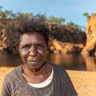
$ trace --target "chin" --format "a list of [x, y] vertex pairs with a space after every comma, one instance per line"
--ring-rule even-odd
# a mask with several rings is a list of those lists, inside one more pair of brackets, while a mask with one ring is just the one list
[[29, 62], [31, 63], [27, 63], [27, 67], [28, 66], [30, 70], [37, 70], [41, 69], [44, 64], [45, 63], [40, 64], [39, 62]]

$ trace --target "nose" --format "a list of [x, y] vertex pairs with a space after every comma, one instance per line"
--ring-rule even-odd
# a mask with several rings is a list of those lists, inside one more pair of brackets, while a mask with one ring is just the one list
[[37, 56], [38, 53], [36, 48], [33, 46], [32, 46], [30, 50], [30, 56], [34, 57]]

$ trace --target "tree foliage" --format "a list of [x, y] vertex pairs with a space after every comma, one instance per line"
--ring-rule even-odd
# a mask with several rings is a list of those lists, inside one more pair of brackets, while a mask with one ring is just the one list
[[[14, 13], [13, 10], [3, 10], [5, 11], [1, 10], [4, 8], [1, 6], [0, 7], [0, 18], [3, 19], [14, 19], [18, 17], [18, 16], [22, 16], [23, 18], [30, 19], [33, 17], [34, 17], [32, 12], [30, 13], [25, 13], [17, 12], [19, 13]], [[66, 24], [64, 24], [65, 20], [64, 18], [60, 17], [60, 18], [53, 16], [49, 16], [48, 18], [44, 15], [43, 15], [47, 23], [48, 22], [55, 23], [57, 25], [62, 25], [60, 24], [71, 26], [69, 27], [73, 27], [79, 30], [81, 30], [81, 26], [78, 25], [73, 23], [74, 22], [69, 22]], [[88, 12], [83, 13], [84, 16], [88, 17], [89, 16]], [[37, 14], [38, 19], [41, 15], [39, 14]]]
[[14, 19], [21, 15], [23, 17], [27, 19], [32, 18], [33, 13], [22, 13], [18, 12], [17, 14], [13, 13], [13, 10], [6, 10], [2, 11], [2, 8], [4, 7], [0, 6], [0, 18], [3, 19]]
[[78, 25], [73, 23], [74, 22], [67, 22], [67, 24], [66, 25], [74, 28], [78, 30], [81, 30], [81, 26]]
[[84, 16], [89, 17], [90, 17], [88, 12], [83, 13]]
[[4, 8], [0, 6], [0, 17], [2, 19], [8, 19], [8, 18], [12, 19], [13, 17], [13, 13], [15, 17], [15, 15], [12, 10], [6, 10], [2, 11], [1, 9]]
[[19, 11], [17, 16], [22, 16], [24, 18], [28, 19], [32, 18], [33, 14], [34, 13], [21, 13]]
[[65, 19], [60, 17], [61, 18], [53, 17], [55, 16], [50, 16], [48, 19], [49, 22], [54, 23], [60, 25], [64, 22], [65, 22]]
[[1, 10], [1, 9], [4, 7], [0, 6], [0, 12]]

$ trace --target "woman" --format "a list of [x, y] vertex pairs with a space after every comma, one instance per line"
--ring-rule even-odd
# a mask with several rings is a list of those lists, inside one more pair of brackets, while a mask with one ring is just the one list
[[12, 51], [16, 53], [18, 49], [18, 51], [24, 63], [24, 64], [17, 67], [5, 76], [1, 96], [77, 96], [77, 94], [69, 77], [65, 69], [57, 65], [50, 63], [46, 62], [47, 51], [48, 45], [48, 35], [49, 31], [48, 28], [47, 28], [43, 17], [36, 17], [29, 20], [27, 20], [23, 18], [20, 18], [14, 21], [13, 23], [9, 24], [9, 26], [6, 31], [8, 32], [7, 37], [10, 45], [9, 46], [14, 50]]

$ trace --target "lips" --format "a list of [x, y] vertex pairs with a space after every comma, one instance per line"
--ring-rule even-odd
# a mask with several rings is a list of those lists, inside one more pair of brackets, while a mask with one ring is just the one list
[[28, 62], [36, 63], [40, 61], [41, 59], [41, 57], [40, 56], [34, 57], [29, 56], [27, 59]]
[[36, 63], [40, 60], [37, 59], [33, 60], [34, 59], [27, 59], [28, 62]]
[[34, 65], [39, 64], [37, 63], [41, 60], [39, 58], [35, 58], [29, 57], [27, 60], [28, 63]]
[[27, 65], [28, 64], [32, 66], [36, 66], [40, 63], [39, 62], [35, 61], [27, 61]]

